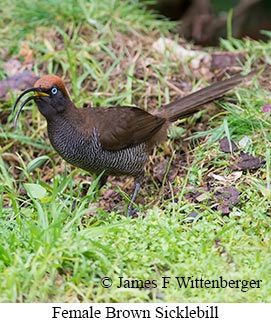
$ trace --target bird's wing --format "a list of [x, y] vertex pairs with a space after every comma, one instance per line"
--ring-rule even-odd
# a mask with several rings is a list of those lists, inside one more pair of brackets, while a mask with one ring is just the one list
[[101, 143], [104, 149], [111, 150], [118, 150], [138, 145], [151, 139], [161, 128], [165, 122], [165, 119], [151, 114], [139, 108], [128, 106], [116, 107], [103, 109], [100, 113], [98, 130]]

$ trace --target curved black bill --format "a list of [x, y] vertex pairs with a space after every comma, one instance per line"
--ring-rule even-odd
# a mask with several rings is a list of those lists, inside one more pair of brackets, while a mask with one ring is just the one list
[[[12, 110], [12, 114], [14, 114], [16, 107], [23, 96], [30, 92], [35, 92], [44, 93], [44, 95], [48, 95], [43, 89], [39, 88], [29, 88], [31, 89], [27, 89], [21, 93], [18, 97], [15, 102]], [[34, 95], [29, 97], [20, 105], [20, 106], [16, 114], [14, 121], [14, 125], [16, 128], [17, 121], [20, 114], [24, 106], [30, 101], [36, 97], [38, 96]]]
[[[27, 98], [20, 106], [16, 114], [14, 121], [14, 125], [16, 128], [18, 118], [24, 106], [30, 101], [35, 98], [35, 96], [31, 96]], [[15, 107], [15, 105], [12, 112], [14, 113]]]

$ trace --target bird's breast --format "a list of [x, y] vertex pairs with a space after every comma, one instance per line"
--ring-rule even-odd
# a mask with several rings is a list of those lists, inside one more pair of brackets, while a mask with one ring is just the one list
[[57, 126], [51, 123], [48, 123], [48, 133], [51, 144], [64, 160], [77, 167], [81, 168], [90, 172], [98, 174], [104, 171], [107, 175], [128, 175], [137, 176], [142, 174], [149, 155], [147, 145], [143, 143], [135, 146], [119, 150], [107, 150], [103, 148], [99, 139], [99, 133], [95, 127], [87, 138], [74, 127], [64, 120], [60, 123], [58, 122]]

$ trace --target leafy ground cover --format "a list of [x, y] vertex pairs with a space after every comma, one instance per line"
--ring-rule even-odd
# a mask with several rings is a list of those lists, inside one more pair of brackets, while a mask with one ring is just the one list
[[[149, 110], [206, 85], [226, 72], [249, 71], [253, 68], [261, 68], [270, 63], [271, 42], [258, 42], [247, 39], [237, 40], [229, 36], [227, 40], [222, 40], [219, 48], [195, 48], [178, 37], [173, 24], [147, 11], [138, 2], [112, 1], [42, 1], [42, 11], [38, 2], [12, 0], [2, 5], [0, 74], [3, 93], [0, 105], [0, 276], [0, 301], [5, 302], [153, 302], [271, 302], [270, 216], [271, 212], [270, 169], [270, 84], [268, 73], [261, 72], [249, 83], [239, 87], [216, 104], [188, 119], [179, 121], [170, 129], [168, 139], [156, 148], [146, 169], [146, 178], [138, 200], [138, 217], [126, 218], [125, 211], [133, 185], [131, 178], [112, 178], [106, 186], [97, 192], [97, 180], [90, 175], [67, 164], [52, 150], [47, 137], [45, 121], [34, 106], [29, 105], [21, 115], [15, 130], [10, 113], [18, 91], [3, 89], [4, 80], [27, 70], [41, 76], [50, 73], [60, 74], [65, 80], [72, 98], [79, 108], [88, 102], [95, 106], [110, 106], [120, 104], [131, 104]], [[262, 280], [260, 288], [250, 288], [247, 292], [230, 288], [179, 288], [175, 278], [181, 276], [207, 279]], [[158, 45], [161, 37], [189, 50], [201, 50], [205, 57], [197, 63], [187, 56], [179, 58], [174, 47], [164, 51]], [[139, 288], [118, 288], [119, 278], [154, 281], [158, 284]], [[214, 59], [222, 52], [222, 63], [226, 54], [236, 59], [232, 65], [221, 68], [221, 60], [214, 67]], [[228, 153], [220, 140], [224, 137], [238, 148]], [[102, 277], [110, 277], [113, 282], [112, 288], [104, 288], [101, 284]], [[167, 288], [163, 288], [163, 277], [172, 277], [172, 281]], [[247, 157], [251, 163], [246, 167]]]

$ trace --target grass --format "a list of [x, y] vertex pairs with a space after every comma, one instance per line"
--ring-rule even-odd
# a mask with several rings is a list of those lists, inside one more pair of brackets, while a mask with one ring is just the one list
[[[97, 193], [97, 179], [66, 164], [51, 148], [46, 133], [46, 123], [34, 106], [29, 105], [21, 115], [16, 130], [12, 126], [12, 116], [1, 124], [0, 135], [0, 301], [5, 302], [194, 302], [271, 302], [270, 217], [270, 123], [260, 108], [269, 100], [264, 76], [258, 81], [254, 79], [250, 86], [239, 87], [227, 97], [235, 98], [235, 103], [223, 102], [219, 103], [223, 109], [217, 114], [199, 112], [193, 117], [174, 126], [170, 133], [171, 139], [157, 147], [147, 167], [148, 178], [138, 200], [139, 218], [126, 218], [123, 208], [126, 194], [130, 194], [132, 183], [129, 179], [113, 180]], [[73, 0], [61, 2], [61, 15], [59, 8], [60, 2], [50, 1], [42, 2], [42, 9], [35, 3], [15, 0], [8, 6], [2, 5], [2, 50], [6, 47], [6, 58], [2, 58], [0, 69], [3, 78], [7, 73], [2, 63], [10, 57], [19, 59], [25, 69], [25, 59], [19, 55], [21, 40], [27, 43], [34, 56], [30, 66], [38, 75], [57, 73], [65, 78], [72, 97], [79, 107], [86, 103], [97, 105], [134, 104], [146, 109], [151, 109], [172, 99], [178, 95], [165, 79], [169, 80], [187, 94], [199, 82], [193, 74], [184, 75], [188, 69], [166, 55], [162, 55], [152, 50], [152, 43], [161, 36], [170, 37], [171, 24], [142, 9], [142, 5], [136, 2], [112, 1], [79, 1], [78, 7]], [[226, 135], [237, 142], [246, 136], [250, 137], [243, 150], [266, 160], [266, 164], [258, 170], [242, 172], [241, 177], [227, 184], [238, 187], [240, 199], [228, 216], [223, 216], [206, 198], [195, 204], [186, 199], [187, 192], [205, 186], [211, 173], [224, 176], [234, 173], [230, 167], [235, 156], [219, 151], [218, 140]], [[261, 288], [243, 292], [238, 289], [220, 289], [178, 288], [175, 276], [191, 276], [207, 279], [262, 279]], [[244, 70], [250, 71], [252, 64], [258, 66], [260, 62], [269, 63], [270, 43], [231, 39], [221, 41], [221, 48], [209, 50], [245, 51]], [[171, 162], [167, 169], [169, 178], [176, 161], [182, 156], [185, 162], [171, 181], [158, 182], [153, 169], [167, 159]], [[157, 281], [157, 288], [116, 288], [120, 278]], [[1, 103], [0, 112], [9, 115], [16, 96], [12, 91], [10, 101]], [[101, 279], [106, 276], [113, 279], [113, 287], [106, 289], [101, 286]], [[164, 276], [173, 277], [168, 288], [161, 288]], [[188, 218], [194, 210], [199, 215], [193, 220]], [[105, 197], [110, 190], [114, 192], [112, 199]], [[216, 181], [215, 186], [224, 186]]]

